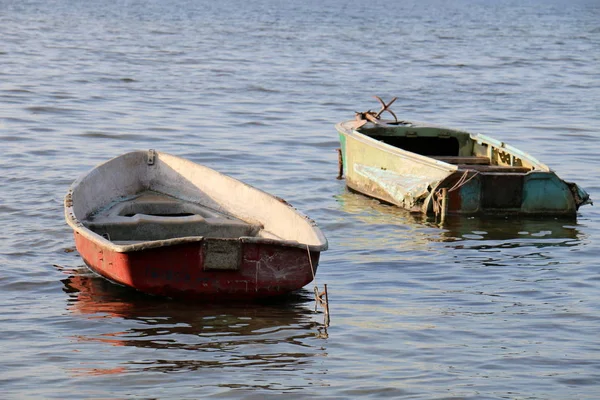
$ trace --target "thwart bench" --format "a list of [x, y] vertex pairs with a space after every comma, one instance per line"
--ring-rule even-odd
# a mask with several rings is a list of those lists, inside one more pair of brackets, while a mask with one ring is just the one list
[[531, 168], [520, 166], [514, 166], [492, 165], [489, 158], [485, 156], [431, 156], [435, 159], [444, 162], [456, 165], [461, 169], [465, 170], [466, 169], [475, 170], [481, 172], [495, 172], [518, 173], [526, 173], [532, 170]]

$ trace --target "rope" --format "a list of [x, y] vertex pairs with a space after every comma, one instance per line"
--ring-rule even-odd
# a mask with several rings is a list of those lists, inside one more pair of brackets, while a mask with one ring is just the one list
[[317, 280], [316, 279], [314, 268], [312, 263], [312, 259], [311, 259], [309, 246], [310, 245], [306, 244], [307, 254], [308, 254], [308, 258], [310, 265], [313, 278], [313, 281]]
[[433, 207], [434, 213], [436, 216], [440, 213], [441, 209], [441, 190], [437, 190], [434, 195], [433, 198]]
[[452, 188], [448, 189], [448, 193], [458, 189], [463, 186], [480, 173], [477, 171], [468, 179], [466, 179], [470, 170], [466, 170], [459, 180], [458, 180]]
[[256, 264], [256, 268], [255, 283], [255, 291], [258, 292], [258, 276], [260, 264], [260, 260], [258, 260]]
[[[448, 193], [452, 192], [459, 189], [463, 186], [469, 182], [480, 173], [478, 171], [474, 171], [474, 173], [467, 179], [469, 172], [473, 172], [470, 170], [466, 170], [463, 174], [449, 190], [448, 188]], [[435, 193], [433, 200], [433, 209], [436, 216], [440, 213], [441, 209], [442, 197], [442, 190], [438, 189]]]

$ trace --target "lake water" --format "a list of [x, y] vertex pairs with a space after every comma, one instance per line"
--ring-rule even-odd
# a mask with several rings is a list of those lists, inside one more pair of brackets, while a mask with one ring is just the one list
[[[488, 134], [530, 153], [553, 168], [564, 179], [575, 181], [600, 202], [600, 3], [596, 0], [319, 1], [63, 0], [0, 0], [0, 263], [0, 398], [112, 399], [281, 398], [532, 399], [597, 399], [600, 395], [600, 212], [597, 206], [582, 207], [576, 220], [452, 219], [441, 226], [349, 191], [336, 177], [338, 137], [333, 124], [355, 117], [353, 112], [379, 108], [374, 96], [398, 99], [392, 108], [401, 119], [422, 120]], [[112, 284], [88, 272], [74, 248], [72, 233], [63, 219], [62, 199], [72, 181], [96, 164], [130, 150], [151, 148], [176, 154], [211, 167], [281, 197], [318, 222], [331, 246], [322, 256], [316, 285], [328, 284], [332, 323], [326, 328], [321, 310], [315, 312], [312, 283], [287, 303], [251, 305], [192, 304], [151, 298]]]

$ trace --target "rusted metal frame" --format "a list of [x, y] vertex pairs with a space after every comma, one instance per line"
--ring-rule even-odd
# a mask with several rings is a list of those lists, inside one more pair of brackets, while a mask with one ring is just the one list
[[378, 112], [376, 112], [369, 110], [365, 112], [356, 112], [355, 117], [356, 121], [354, 125], [354, 129], [357, 129], [363, 126], [369, 121], [376, 125], [380, 123], [380, 120], [382, 113], [387, 112], [391, 114], [394, 118], [395, 123], [399, 121], [395, 113], [389, 108], [397, 99], [395, 96], [390, 102], [386, 104], [379, 96], [373, 96], [378, 100], [382, 107]]
[[[330, 323], [329, 308], [328, 299], [327, 284], [324, 284], [324, 291], [320, 292], [316, 284], [314, 288], [315, 302], [315, 313], [317, 310], [317, 306], [319, 305], [324, 308], [324, 326], [328, 327]], [[313, 266], [309, 247], [307, 246], [308, 259], [310, 264], [311, 270], [313, 274], [313, 280], [315, 280], [315, 274]]]
[[395, 122], [399, 121], [398, 120], [397, 117], [394, 112], [392, 112], [389, 108], [397, 99], [397, 97], [394, 97], [390, 102], [386, 104], [380, 97], [376, 96], [374, 96], [381, 104], [382, 105], [382, 109], [374, 116], [378, 119], [379, 119], [382, 113], [386, 111], [390, 113], [395, 118]]

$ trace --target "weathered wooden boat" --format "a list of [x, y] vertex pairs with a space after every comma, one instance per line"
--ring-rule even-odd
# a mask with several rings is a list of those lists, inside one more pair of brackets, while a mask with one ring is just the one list
[[151, 150], [126, 153], [99, 165], [73, 183], [64, 199], [66, 221], [73, 228], [76, 248], [89, 268], [109, 280], [154, 295], [182, 298], [205, 298], [213, 301], [260, 298], [282, 295], [303, 287], [314, 279], [321, 252], [327, 249], [327, 240], [313, 221], [300, 213], [283, 200], [208, 168], [169, 154]]
[[[341, 146], [340, 165], [349, 188], [353, 190], [412, 211], [432, 215], [467, 215], [488, 214], [544, 216], [575, 216], [580, 205], [591, 204], [590, 196], [574, 183], [562, 181], [551, 169], [528, 154], [505, 143], [486, 136], [420, 122], [400, 121], [389, 108], [394, 99], [388, 104], [377, 98], [383, 106], [379, 112], [356, 113], [356, 119], [336, 124]], [[395, 119], [385, 120], [381, 118], [382, 112], [389, 112]]]

